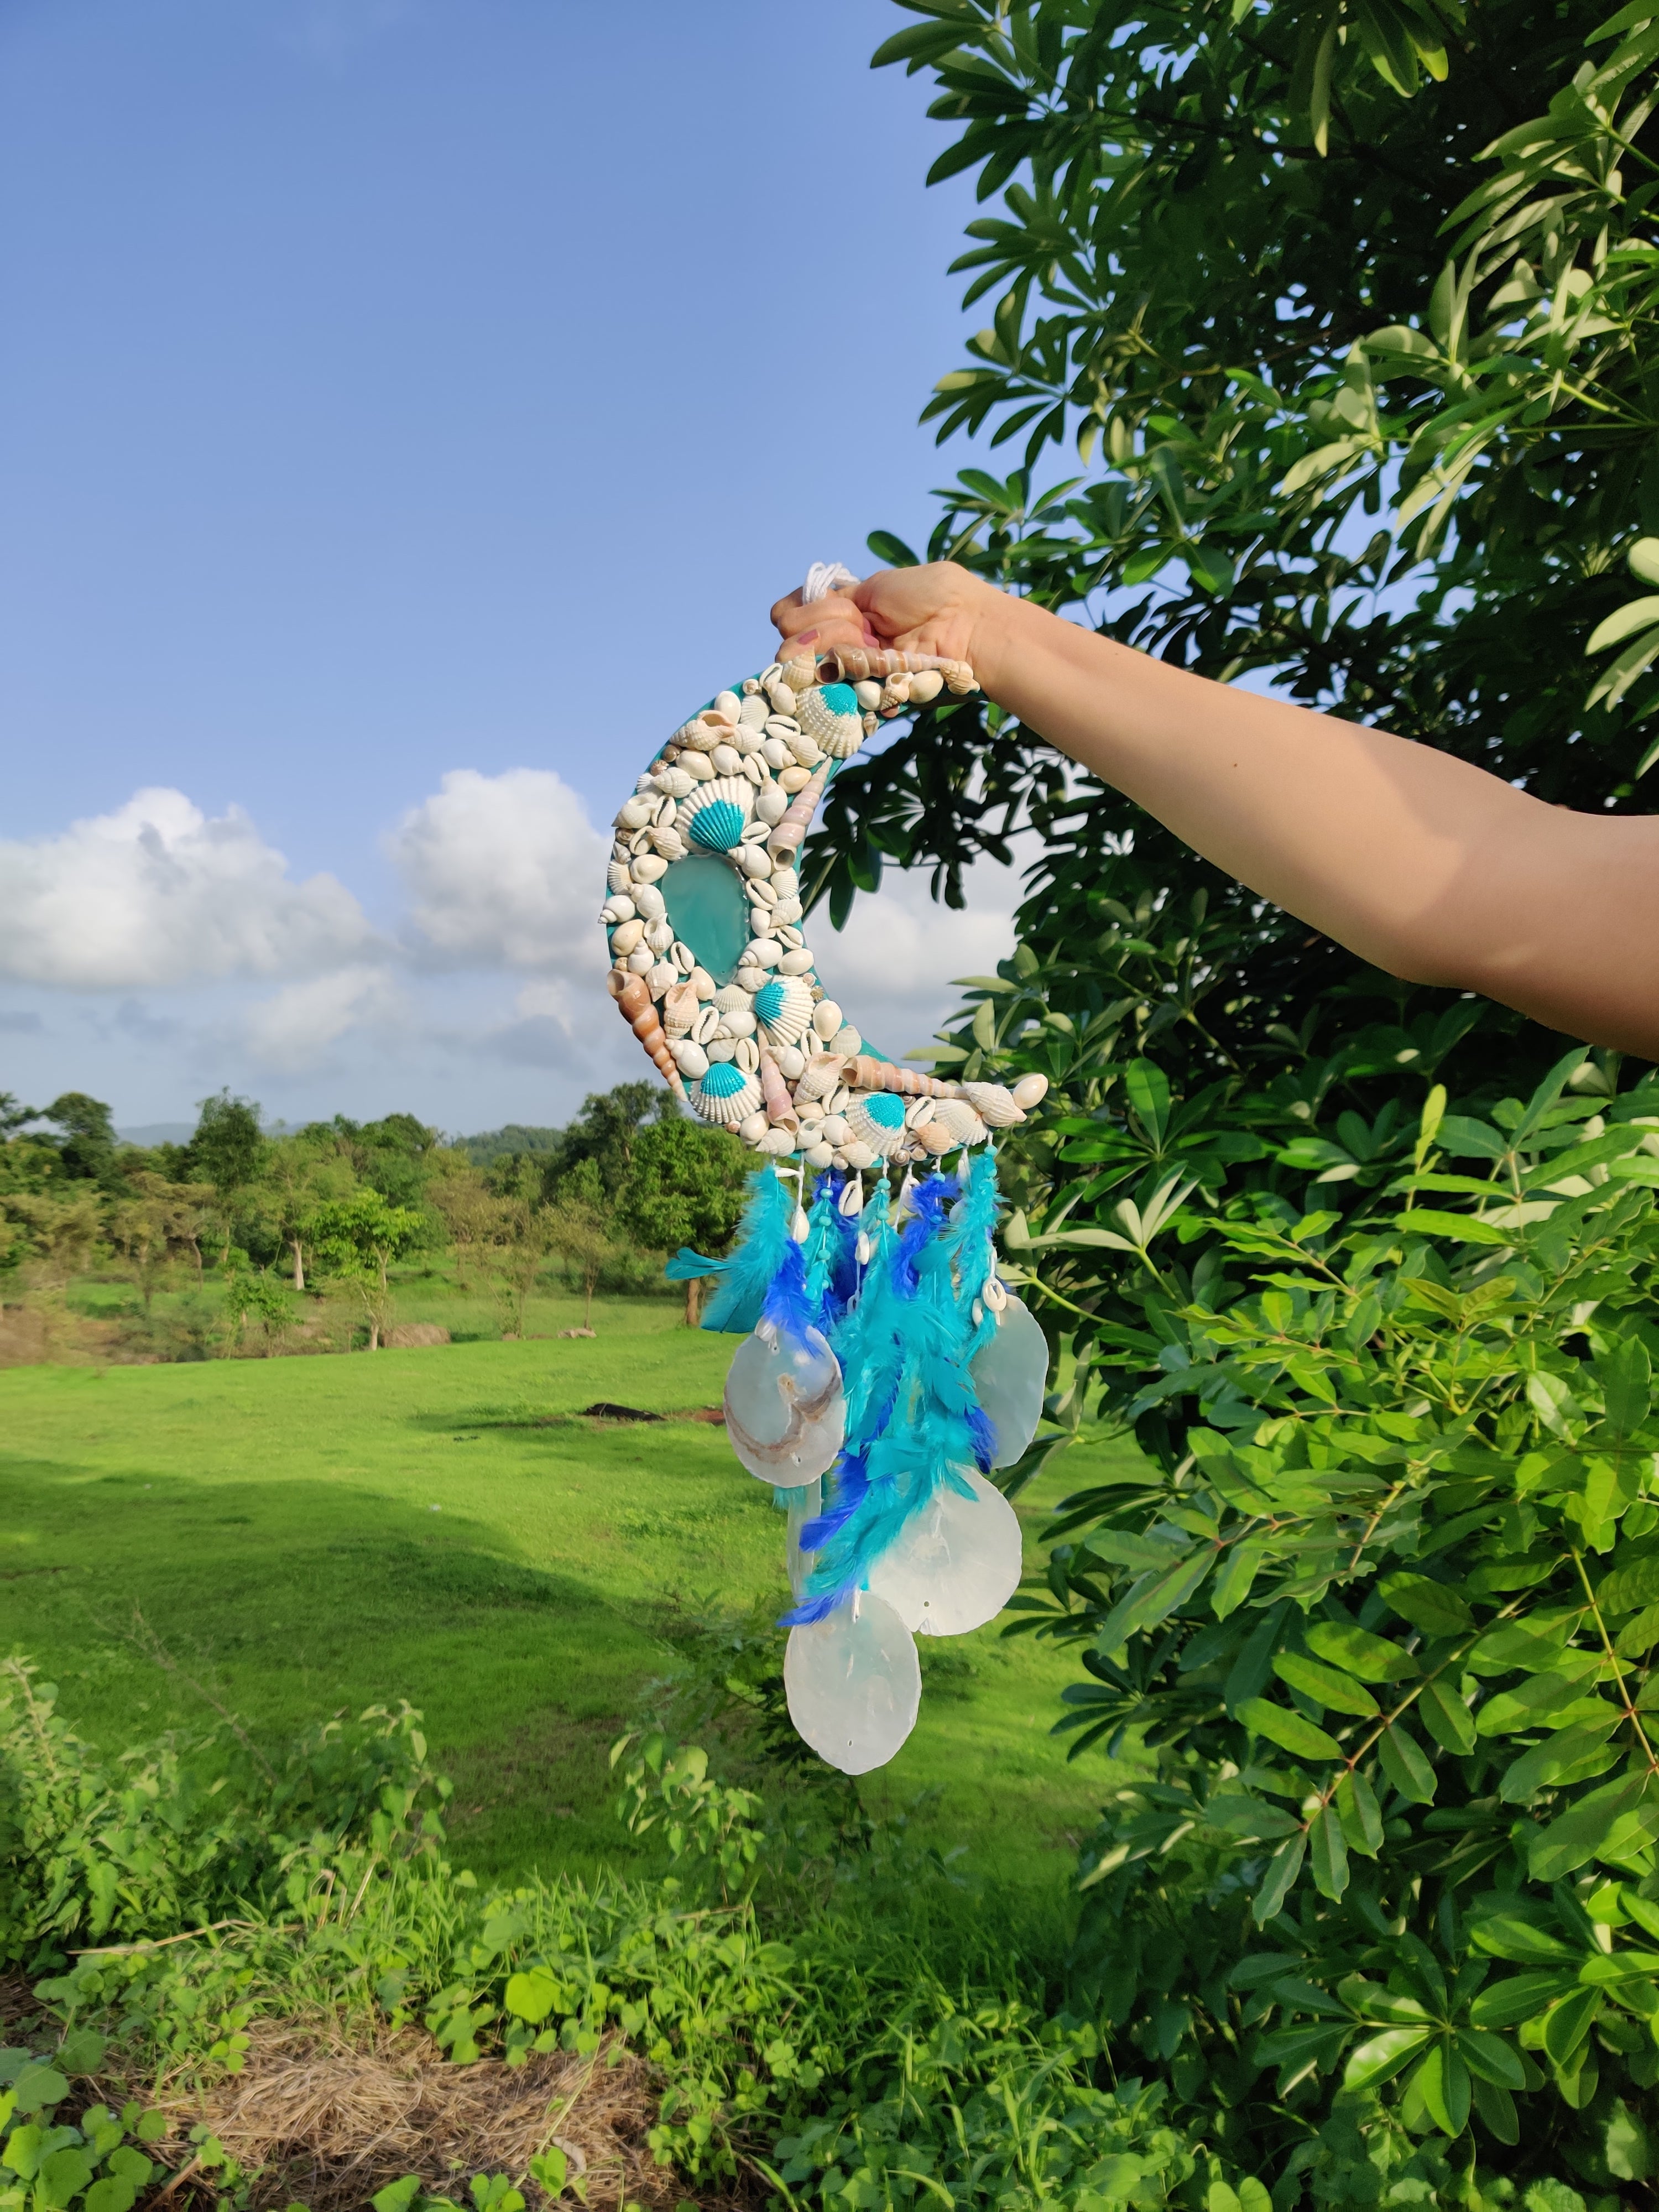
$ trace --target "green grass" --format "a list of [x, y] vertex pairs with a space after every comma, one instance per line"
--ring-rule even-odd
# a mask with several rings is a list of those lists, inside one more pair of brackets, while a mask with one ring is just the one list
[[[596, 1306], [597, 1341], [555, 1340], [581, 1316], [574, 1298], [538, 1299], [530, 1325], [547, 1339], [356, 1355], [135, 1366], [17, 1367], [0, 1376], [0, 1649], [30, 1654], [59, 1685], [64, 1715], [106, 1749], [213, 1718], [188, 1675], [259, 1734], [293, 1736], [325, 1714], [404, 1697], [424, 1710], [436, 1755], [459, 1784], [452, 1834], [457, 1856], [489, 1876], [626, 1860], [628, 1838], [611, 1817], [607, 1747], [633, 1714], [642, 1686], [674, 1663], [656, 1629], [672, 1607], [744, 1608], [762, 1596], [782, 1604], [781, 1524], [767, 1489], [740, 1470], [718, 1428], [684, 1420], [621, 1427], [584, 1419], [581, 1408], [604, 1399], [667, 1413], [718, 1403], [732, 1340], [685, 1331], [663, 1299], [607, 1299]], [[1075, 1662], [1029, 1640], [1001, 1641], [993, 1627], [938, 1651], [916, 1731], [896, 1761], [863, 1784], [872, 1810], [913, 1813], [914, 1829], [988, 1874], [1053, 1880], [1093, 1819], [1105, 1772], [1096, 1760], [1069, 1768], [1048, 1731]], [[400, 1318], [453, 1320], [464, 1304], [447, 1284], [400, 1295]], [[135, 1608], [166, 1651], [158, 1656], [134, 1631]], [[1029, 1528], [1054, 1499], [1021, 1499]]]

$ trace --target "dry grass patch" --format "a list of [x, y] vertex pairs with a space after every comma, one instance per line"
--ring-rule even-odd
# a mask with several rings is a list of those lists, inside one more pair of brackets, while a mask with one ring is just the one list
[[428, 2034], [412, 2027], [356, 2042], [332, 2020], [256, 2023], [243, 2071], [198, 2092], [166, 2085], [154, 2100], [173, 2124], [173, 2139], [156, 2148], [177, 2172], [189, 2161], [189, 2130], [204, 2124], [246, 2172], [259, 2169], [250, 2202], [257, 2208], [300, 2202], [316, 2212], [356, 2212], [384, 2185], [413, 2172], [429, 2191], [463, 2194], [471, 2175], [503, 2172], [521, 2185], [532, 2157], [554, 2144], [562, 2149], [594, 2212], [635, 2203], [653, 2211], [683, 2199], [684, 2187], [672, 2171], [655, 2165], [645, 2139], [658, 2114], [648, 2069], [618, 2041], [583, 2059], [563, 2052], [535, 2055], [518, 2068], [492, 2058], [460, 2067], [448, 2063]]

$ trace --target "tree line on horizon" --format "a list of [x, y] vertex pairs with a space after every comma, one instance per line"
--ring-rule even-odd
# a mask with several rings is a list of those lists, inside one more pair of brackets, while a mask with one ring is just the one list
[[[189, 1139], [144, 1146], [119, 1139], [107, 1103], [73, 1091], [36, 1109], [0, 1091], [0, 1309], [63, 1300], [73, 1282], [99, 1276], [128, 1282], [138, 1291], [146, 1334], [160, 1343], [153, 1302], [161, 1290], [217, 1294], [221, 1344], [273, 1349], [296, 1319], [296, 1293], [348, 1297], [368, 1349], [378, 1349], [392, 1321], [393, 1266], [422, 1254], [447, 1258], [458, 1289], [494, 1294], [504, 1335], [523, 1334], [527, 1300], [556, 1267], [584, 1297], [586, 1327], [600, 1289], [646, 1289], [659, 1273], [660, 1255], [684, 1242], [719, 1252], [736, 1228], [745, 1182], [744, 1157], [725, 1135], [686, 1118], [660, 1085], [640, 1080], [590, 1097], [565, 1128], [506, 1127], [475, 1139], [450, 1139], [408, 1112], [362, 1121], [343, 1115], [269, 1133], [257, 1103], [222, 1091], [203, 1100]], [[174, 1356], [204, 1348], [201, 1311]], [[696, 1285], [688, 1291], [686, 1319], [696, 1320]]]

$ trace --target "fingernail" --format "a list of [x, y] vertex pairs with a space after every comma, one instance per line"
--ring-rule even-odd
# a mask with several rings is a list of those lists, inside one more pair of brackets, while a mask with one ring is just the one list
[[798, 633], [790, 642], [800, 646], [810, 645], [817, 639], [819, 633], [816, 629], [801, 633]]

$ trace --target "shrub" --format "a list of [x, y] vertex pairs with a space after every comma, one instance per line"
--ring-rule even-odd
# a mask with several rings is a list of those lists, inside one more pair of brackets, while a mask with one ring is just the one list
[[1473, 2141], [1524, 2172], [1561, 2159], [1597, 2189], [1650, 2173], [1655, 2157], [1638, 2112], [1659, 2076], [1659, 1818], [1649, 1663], [1659, 1635], [1659, 1428], [1651, 1410], [1659, 1083], [1613, 1094], [1615, 1065], [1569, 1054], [1528, 1098], [1448, 1097], [1421, 1079], [1436, 1040], [1364, 1033], [1257, 1089], [1242, 1074], [1181, 1091], [1151, 1056], [1126, 1056], [1055, 1007], [1040, 963], [1027, 952], [981, 988], [960, 1044], [999, 1073], [1042, 1064], [1057, 1078], [1056, 1115], [1013, 1166], [1026, 1201], [1006, 1235], [1073, 1362], [1024, 1474], [1079, 1440], [1132, 1433], [1142, 1455], [1066, 1502], [1042, 1592], [1021, 1598], [1027, 1629], [1075, 1645], [1085, 1667], [1059, 1730], [1139, 1761], [1085, 1853], [1073, 2003], [1132, 2042], [1226, 2145], [1251, 2147], [1288, 2180], [1320, 2154], [1311, 2134], [1339, 2092], [1380, 2099], [1409, 2131]]

